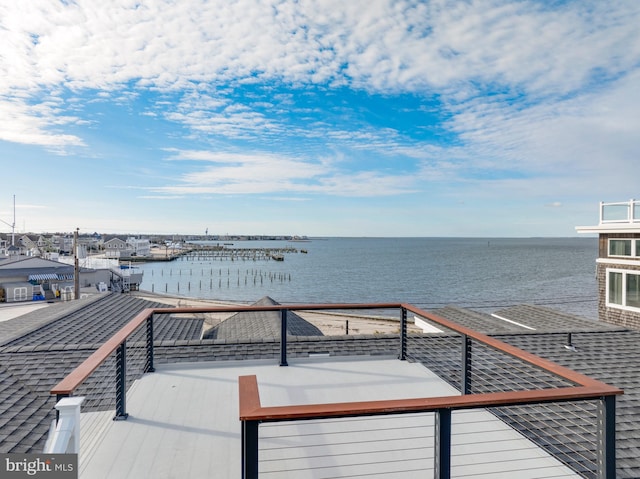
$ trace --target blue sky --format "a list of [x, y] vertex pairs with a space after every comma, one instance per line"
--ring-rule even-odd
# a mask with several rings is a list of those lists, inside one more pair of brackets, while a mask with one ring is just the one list
[[640, 197], [640, 4], [637, 0], [515, 1], [484, 0], [220, 1], [52, 0], [0, 1], [0, 221], [0, 232], [9, 233], [16, 195], [16, 232], [96, 231], [106, 233], [227, 234], [294, 234], [316, 236], [571, 236], [576, 225], [597, 224], [598, 201], [622, 201]]

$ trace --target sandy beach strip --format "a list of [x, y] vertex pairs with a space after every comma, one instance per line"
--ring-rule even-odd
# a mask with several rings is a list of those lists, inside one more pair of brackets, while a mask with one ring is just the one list
[[[324, 311], [302, 311], [295, 311], [301, 317], [318, 327], [326, 335], [345, 335], [348, 326], [349, 334], [395, 334], [399, 332], [400, 325], [399, 320], [391, 318], [373, 315], [342, 312]], [[198, 307], [213, 306], [230, 307], [247, 304], [221, 301], [173, 296], [138, 291], [130, 293], [138, 297], [152, 301], [158, 302], [177, 307]], [[209, 327], [214, 326], [236, 313], [202, 313], [197, 316], [204, 318], [205, 324]], [[421, 329], [415, 326], [412, 321], [408, 321], [407, 328], [408, 332], [421, 332]]]

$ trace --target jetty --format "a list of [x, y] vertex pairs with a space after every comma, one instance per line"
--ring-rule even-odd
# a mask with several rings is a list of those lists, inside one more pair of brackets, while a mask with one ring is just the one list
[[150, 256], [133, 256], [121, 257], [120, 260], [133, 263], [169, 261], [179, 260], [196, 261], [226, 260], [237, 261], [284, 261], [286, 254], [299, 253], [298, 249], [289, 246], [285, 247], [269, 248], [248, 248], [230, 247], [227, 245], [189, 245], [188, 247], [182, 248], [152, 248]]

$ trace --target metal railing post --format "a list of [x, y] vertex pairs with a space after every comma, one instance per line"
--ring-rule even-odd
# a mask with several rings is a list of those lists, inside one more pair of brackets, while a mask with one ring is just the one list
[[400, 328], [400, 345], [399, 360], [406, 360], [407, 342], [407, 312], [406, 308], [402, 307], [401, 309]]
[[154, 364], [154, 323], [153, 325], [154, 314], [152, 313], [146, 320], [146, 359], [144, 371], [146, 373], [155, 371]]
[[450, 479], [451, 475], [451, 409], [438, 409], [435, 413], [435, 425], [434, 438], [435, 442], [434, 461], [434, 479]]
[[287, 310], [281, 308], [280, 313], [281, 324], [280, 339], [280, 366], [288, 366], [287, 359]]
[[615, 396], [604, 396], [598, 400], [597, 413], [598, 432], [597, 441], [597, 465], [598, 469], [597, 474], [598, 479], [614, 479], [616, 476], [616, 459], [615, 442], [616, 436], [615, 423], [616, 400]]
[[[62, 399], [70, 397], [70, 394], [56, 394], [56, 404]], [[59, 410], [57, 409], [56, 409], [56, 424], [59, 420], [60, 416]]]
[[259, 422], [244, 420], [242, 423], [241, 439], [242, 447], [241, 455], [242, 453], [242, 479], [258, 479], [258, 430]]
[[461, 359], [462, 363], [461, 374], [461, 394], [465, 395], [470, 393], [471, 387], [472, 350], [472, 343], [471, 339], [466, 334], [462, 334], [462, 355]]
[[126, 339], [118, 347], [116, 354], [116, 414], [113, 419], [116, 420], [126, 420], [128, 416], [126, 412]]
[[600, 201], [602, 202], [599, 202], [600, 220], [599, 225], [603, 224], [604, 218], [604, 202]]

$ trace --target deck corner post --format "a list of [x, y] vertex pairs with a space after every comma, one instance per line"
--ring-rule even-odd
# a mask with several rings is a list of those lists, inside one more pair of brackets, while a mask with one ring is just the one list
[[280, 312], [281, 326], [280, 337], [280, 366], [288, 366], [287, 357], [287, 309], [281, 309]]
[[470, 393], [471, 389], [472, 356], [472, 340], [466, 334], [462, 334], [462, 355], [461, 359], [462, 363], [461, 374], [461, 394], [465, 395]]
[[[57, 393], [56, 396], [56, 404], [63, 400], [63, 399], [71, 397], [71, 394], [67, 393]], [[60, 417], [60, 412], [57, 407], [56, 409], [56, 423], [59, 421]]]
[[153, 323], [154, 319], [154, 315], [152, 312], [146, 320], [146, 359], [144, 371], [146, 373], [155, 371], [154, 362], [154, 325]]
[[258, 429], [259, 423], [258, 421], [242, 420], [241, 441], [242, 453], [242, 479], [258, 479]]
[[450, 479], [451, 475], [451, 409], [445, 408], [435, 410], [435, 414], [434, 435], [435, 442], [434, 461], [434, 479]]
[[615, 394], [601, 397], [598, 401], [597, 410], [597, 422], [598, 426], [597, 435], [597, 465], [598, 469], [597, 474], [597, 479], [614, 479], [616, 476], [616, 452], [615, 448], [616, 434], [615, 428], [616, 400]]
[[407, 310], [405, 307], [401, 307], [400, 330], [400, 346], [399, 359], [403, 361], [406, 360], [407, 344]]
[[116, 413], [113, 419], [116, 420], [126, 420], [128, 416], [126, 409], [126, 339], [118, 347], [116, 353]]

